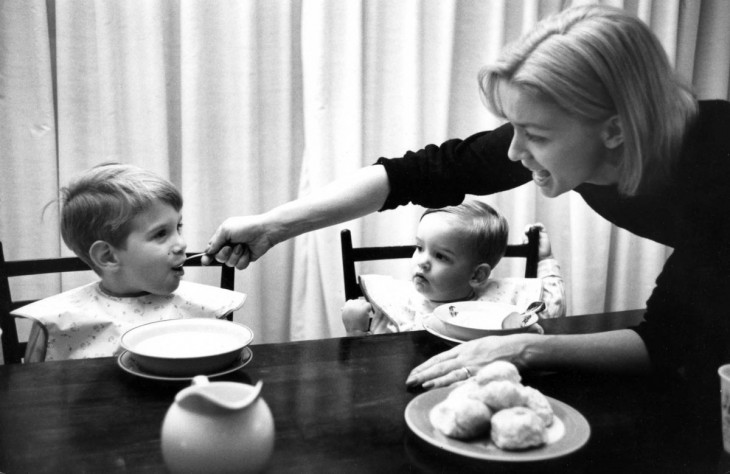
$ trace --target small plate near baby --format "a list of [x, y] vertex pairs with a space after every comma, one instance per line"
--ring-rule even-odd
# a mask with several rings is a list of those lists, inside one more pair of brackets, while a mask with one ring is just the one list
[[445, 335], [462, 341], [466, 341], [482, 337], [494, 335], [505, 335], [530, 331], [532, 326], [538, 321], [537, 316], [527, 325], [511, 329], [503, 329], [503, 320], [513, 314], [520, 314], [521, 310], [517, 306], [508, 304], [483, 301], [466, 301], [445, 304], [437, 307], [433, 312], [433, 316], [438, 319]]

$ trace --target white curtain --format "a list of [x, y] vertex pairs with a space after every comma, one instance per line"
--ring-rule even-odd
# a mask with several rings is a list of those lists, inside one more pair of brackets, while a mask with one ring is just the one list
[[[217, 225], [229, 216], [261, 212], [369, 164], [381, 156], [390, 157], [498, 125], [481, 104], [475, 77], [482, 65], [494, 59], [505, 42], [514, 39], [541, 18], [564, 7], [561, 0], [258, 0], [125, 0], [0, 0], [0, 236], [7, 259], [51, 257], [70, 253], [59, 238], [57, 205], [42, 211], [72, 176], [95, 164], [110, 160], [139, 164], [169, 178], [181, 188], [184, 198], [185, 233], [190, 251], [202, 249]], [[352, 228], [356, 246], [410, 243], [421, 209], [410, 206], [308, 234], [277, 246], [246, 271], [237, 272], [237, 288], [250, 296], [235, 318], [253, 328], [258, 343], [344, 335], [338, 311], [344, 301], [339, 250], [339, 228]], [[530, 185], [486, 199], [505, 214], [511, 225], [511, 242], [518, 242], [525, 226], [538, 220], [546, 225], [567, 285], [569, 315], [642, 307], [670, 250], [607, 224], [572, 193], [548, 200]], [[700, 98], [728, 98], [730, 69], [730, 3], [724, 0], [604, 1], [629, 10], [644, 19], [659, 36], [678, 70], [693, 84]], [[12, 291], [19, 297], [59, 292], [95, 278], [91, 276], [12, 281]], [[407, 263], [363, 265], [364, 270], [404, 275]], [[188, 271], [187, 279], [215, 284], [217, 271]], [[506, 259], [496, 270], [501, 275], [521, 272]]]

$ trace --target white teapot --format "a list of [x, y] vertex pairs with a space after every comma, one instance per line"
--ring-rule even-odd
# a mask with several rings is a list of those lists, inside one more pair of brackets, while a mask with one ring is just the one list
[[177, 394], [163, 421], [161, 437], [162, 454], [166, 465], [172, 473], [225, 473], [229, 472], [244, 473], [254, 473], [262, 471], [267, 465], [273, 451], [274, 441], [274, 423], [272, 414], [266, 402], [260, 397], [261, 381], [255, 386], [233, 382], [211, 382], [204, 376], [196, 376], [191, 385]]

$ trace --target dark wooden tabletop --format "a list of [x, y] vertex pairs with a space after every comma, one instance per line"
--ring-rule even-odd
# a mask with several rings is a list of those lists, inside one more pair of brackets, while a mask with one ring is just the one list
[[[252, 346], [253, 361], [240, 371], [221, 378], [249, 383], [264, 380], [263, 396], [275, 416], [276, 444], [268, 472], [358, 473], [363, 472], [627, 472], [730, 472], [730, 462], [721, 447], [721, 432], [693, 422], [681, 384], [675, 381], [581, 373], [523, 373], [524, 382], [580, 411], [592, 427], [590, 440], [580, 451], [560, 458], [533, 463], [503, 463], [471, 460], [435, 448], [411, 433], [404, 419], [405, 407], [420, 391], [406, 389], [404, 382], [411, 368], [451, 345], [422, 330], [408, 333], [357, 338], [341, 338]], [[160, 449], [160, 427], [175, 394], [189, 384], [140, 379], [121, 370], [113, 357], [37, 364], [0, 366], [0, 471], [6, 474], [46, 472], [104, 473], [125, 472], [165, 472]], [[640, 321], [640, 311], [569, 318], [544, 324], [546, 332], [587, 332], [625, 327]]]

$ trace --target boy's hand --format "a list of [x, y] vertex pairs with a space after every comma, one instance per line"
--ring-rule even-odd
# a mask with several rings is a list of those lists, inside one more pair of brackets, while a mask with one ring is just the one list
[[369, 328], [371, 318], [373, 314], [373, 310], [372, 305], [363, 298], [348, 300], [342, 308], [342, 320], [348, 335], [363, 335], [367, 333]]
[[[553, 258], [549, 238], [544, 226], [542, 223], [536, 223], [528, 226], [525, 230], [525, 235], [527, 235], [528, 231], [533, 228], [539, 228], [538, 260], [541, 261], [549, 258]], [[525, 242], [527, 241], [525, 237]]]

